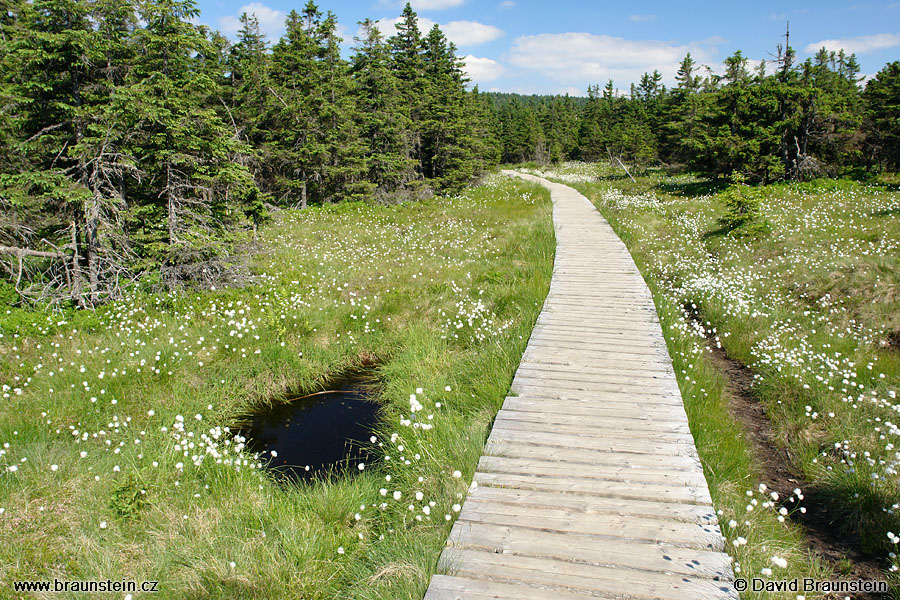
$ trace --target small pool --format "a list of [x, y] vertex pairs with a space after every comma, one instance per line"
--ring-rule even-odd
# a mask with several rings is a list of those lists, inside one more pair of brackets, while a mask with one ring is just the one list
[[249, 417], [244, 425], [238, 428], [237, 433], [247, 437], [247, 450], [259, 453], [264, 462], [268, 460], [268, 468], [295, 480], [303, 480], [347, 470], [357, 473], [359, 463], [368, 463], [371, 458], [368, 449], [378, 417], [378, 404], [371, 400], [376, 380], [371, 372], [359, 372], [330, 383], [328, 389], [307, 395], [289, 396], [270, 410]]

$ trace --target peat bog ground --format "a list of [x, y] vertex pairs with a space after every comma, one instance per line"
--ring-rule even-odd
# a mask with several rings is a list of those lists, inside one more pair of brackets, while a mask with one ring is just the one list
[[[252, 258], [255, 282], [242, 288], [132, 296], [90, 312], [41, 312], [8, 305], [0, 315], [0, 597], [16, 596], [11, 587], [18, 580], [106, 580], [159, 581], [159, 599], [259, 598], [421, 598], [467, 490], [492, 419], [503, 400], [549, 285], [554, 248], [549, 196], [542, 188], [495, 176], [459, 195], [394, 205], [338, 204], [281, 213], [260, 230], [260, 252]], [[239, 425], [244, 417], [268, 412], [287, 398], [325, 392], [337, 377], [365, 368], [376, 378], [374, 426], [363, 441], [372, 458], [339, 471], [291, 481], [280, 474], [271, 450], [260, 455]], [[289, 459], [303, 469], [317, 459], [312, 454]]]

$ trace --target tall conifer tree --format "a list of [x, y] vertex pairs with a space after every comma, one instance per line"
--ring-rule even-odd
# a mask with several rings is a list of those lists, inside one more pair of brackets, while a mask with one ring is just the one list
[[367, 178], [375, 187], [379, 194], [388, 195], [400, 189], [410, 187], [417, 178], [415, 161], [411, 157], [412, 122], [407, 111], [409, 107], [400, 88], [400, 81], [390, 67], [390, 50], [383, 37], [373, 22], [369, 19], [360, 22], [361, 32], [352, 60], [352, 74], [356, 84], [356, 90], [360, 133], [367, 146], [365, 156]]

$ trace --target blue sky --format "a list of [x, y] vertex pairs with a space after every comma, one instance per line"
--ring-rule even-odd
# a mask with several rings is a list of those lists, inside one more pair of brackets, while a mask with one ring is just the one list
[[[436, 22], [457, 46], [472, 80], [484, 90], [530, 93], [567, 93], [584, 96], [587, 86], [612, 78], [617, 88], [626, 89], [644, 72], [659, 68], [667, 84], [672, 82], [679, 62], [688, 51], [701, 63], [720, 73], [723, 59], [740, 48], [755, 66], [762, 59], [771, 59], [789, 20], [792, 46], [803, 59], [822, 46], [856, 53], [864, 75], [871, 76], [889, 62], [900, 59], [900, 0], [856, 3], [829, 0], [805, 3], [764, 0], [680, 3], [671, 1], [627, 2], [555, 0], [417, 0], [413, 4], [426, 30]], [[256, 14], [270, 40], [276, 40], [283, 31], [284, 16], [292, 9], [301, 10], [307, 0], [199, 0], [199, 21], [232, 37], [238, 28], [237, 18], [243, 11]], [[367, 17], [380, 21], [382, 32], [393, 34], [392, 21], [399, 15], [405, 2], [389, 0], [358, 2], [346, 0], [321, 0], [318, 4], [323, 12], [330, 10], [336, 14], [348, 49], [357, 30], [356, 22]]]

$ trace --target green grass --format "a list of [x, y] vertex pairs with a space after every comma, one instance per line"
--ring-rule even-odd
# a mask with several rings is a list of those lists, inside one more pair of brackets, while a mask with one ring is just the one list
[[[764, 568], [773, 570], [773, 577], [824, 576], [832, 567], [806, 552], [799, 528], [779, 521], [773, 507], [761, 511], [764, 498], [757, 487], [766, 480], [742, 426], [731, 414], [723, 376], [706, 347], [706, 336], [711, 334], [731, 358], [750, 366], [754, 375], [753, 396], [766, 407], [779, 444], [791, 456], [793, 470], [802, 475], [833, 516], [833, 526], [840, 535], [858, 538], [864, 551], [897, 567], [896, 546], [886, 534], [900, 531], [898, 466], [896, 417], [900, 379], [900, 289], [900, 193], [883, 184], [828, 180], [757, 187], [765, 228], [722, 229], [723, 183], [656, 172], [642, 174], [633, 182], [610, 166], [574, 163], [543, 171], [544, 175], [575, 186], [593, 202], [627, 244], [654, 296], [710, 489], [740, 575], [758, 577]], [[774, 555], [789, 559], [786, 570], [771, 563]], [[685, 307], [695, 307], [703, 326], [693, 322]], [[755, 497], [759, 503], [749, 512], [746, 505]], [[740, 536], [747, 544], [733, 545]]]
[[[0, 470], [0, 597], [11, 597], [14, 580], [159, 580], [159, 598], [421, 598], [482, 449], [490, 423], [506, 392], [550, 282], [554, 242], [547, 192], [538, 187], [495, 177], [462, 195], [388, 207], [351, 204], [284, 212], [260, 233], [263, 251], [254, 259], [258, 282], [244, 288], [151, 297], [138, 295], [91, 313], [49, 314], [12, 308], [0, 312]], [[257, 460], [236, 449], [227, 428], [289, 392], [312, 392], [336, 375], [373, 361], [377, 366], [382, 414], [378, 435], [383, 461], [359, 473], [287, 485], [262, 471]], [[410, 394], [424, 407], [412, 414]], [[72, 593], [53, 597], [91, 597]]]

